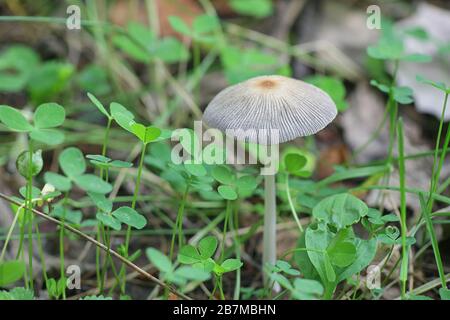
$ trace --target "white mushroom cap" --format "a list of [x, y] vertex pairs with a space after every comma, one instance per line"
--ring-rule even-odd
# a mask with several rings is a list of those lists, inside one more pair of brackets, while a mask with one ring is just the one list
[[[259, 76], [229, 87], [220, 92], [209, 104], [204, 113], [203, 119], [210, 127], [218, 129], [228, 134], [230, 129], [235, 129], [234, 136], [239, 140], [244, 140], [255, 143], [268, 144], [282, 143], [303, 136], [312, 135], [326, 127], [337, 116], [337, 109], [329, 95], [317, 87], [299, 80], [281, 76], [272, 75], [270, 76]], [[278, 129], [279, 142], [270, 141], [270, 129]], [[261, 129], [266, 129], [268, 142], [261, 141]]]

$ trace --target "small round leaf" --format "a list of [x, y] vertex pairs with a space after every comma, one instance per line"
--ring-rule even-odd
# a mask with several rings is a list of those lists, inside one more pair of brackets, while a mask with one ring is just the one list
[[63, 124], [65, 117], [65, 109], [58, 104], [54, 103], [46, 103], [40, 105], [36, 110], [34, 114], [34, 124], [36, 128], [41, 129], [45, 129], [57, 127]]
[[232, 187], [226, 185], [222, 185], [218, 187], [218, 193], [226, 200], [235, 200], [239, 197], [238, 196], [236, 192]]

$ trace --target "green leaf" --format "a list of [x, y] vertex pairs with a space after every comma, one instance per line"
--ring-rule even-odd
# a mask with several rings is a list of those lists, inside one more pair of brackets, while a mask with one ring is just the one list
[[161, 134], [161, 130], [159, 128], [152, 126], [150, 126], [146, 128], [145, 143], [149, 143], [154, 141], [158, 139], [159, 138]]
[[40, 61], [39, 56], [33, 49], [22, 45], [8, 45], [7, 47], [0, 56], [0, 91], [7, 92], [18, 92], [25, 89], [31, 75]]
[[90, 91], [90, 93], [100, 96], [105, 96], [111, 93], [112, 89], [109, 80], [109, 73], [105, 67], [99, 65], [95, 63], [95, 62], [84, 67], [77, 75], [76, 81], [82, 92], [83, 91]]
[[25, 265], [22, 261], [14, 260], [10, 260], [12, 261], [8, 261], [0, 263], [0, 287], [3, 287], [13, 283], [19, 280], [23, 277], [25, 270], [26, 266]]
[[84, 157], [80, 149], [73, 147], [71, 147], [64, 150], [59, 156], [59, 163], [63, 172], [64, 172], [66, 176], [72, 179], [83, 174], [86, 170], [86, 163]]
[[376, 239], [364, 240], [356, 239], [357, 244], [356, 245], [356, 258], [354, 262], [343, 270], [338, 273], [337, 277], [337, 281], [340, 282], [361, 271], [369, 265], [373, 260], [375, 256], [377, 247], [377, 243]]
[[267, 17], [271, 15], [273, 11], [273, 5], [271, 0], [244, 0], [246, 1], [238, 0], [230, 0], [230, 5], [233, 10], [240, 14], [254, 17], [258, 18], [262, 18]]
[[279, 284], [283, 287], [291, 291], [293, 288], [290, 282], [284, 275], [277, 273], [273, 273], [269, 275], [271, 279]]
[[306, 157], [303, 156], [297, 153], [288, 153], [284, 158], [284, 164], [286, 169], [289, 173], [293, 174], [301, 170], [306, 165], [307, 161]]
[[146, 137], [146, 127], [143, 125], [139, 123], [133, 122], [131, 125], [131, 129], [133, 134], [137, 137], [144, 143], [145, 143]]
[[170, 272], [173, 270], [173, 266], [169, 258], [160, 251], [154, 248], [148, 248], [147, 247], [146, 252], [147, 257], [152, 264], [159, 270], [163, 272]]
[[41, 129], [45, 129], [57, 127], [63, 124], [65, 119], [65, 109], [58, 104], [54, 103], [47, 103], [39, 105], [34, 114], [34, 124], [36, 128]]
[[153, 56], [160, 59], [164, 62], [169, 64], [187, 60], [189, 57], [189, 52], [184, 45], [184, 44], [177, 39], [172, 37], [165, 37], [158, 42], [153, 52]]
[[30, 135], [31, 139], [42, 143], [47, 144], [52, 146], [62, 144], [60, 143], [64, 142], [65, 137], [63, 133], [61, 131], [53, 129], [38, 129], [31, 131]]
[[201, 177], [206, 176], [207, 172], [205, 168], [202, 164], [184, 164], [184, 167], [188, 173], [192, 175], [197, 177]]
[[[33, 186], [32, 185], [31, 196], [33, 198], [37, 198], [41, 196], [41, 190]], [[24, 186], [19, 189], [19, 192], [24, 199], [27, 198], [27, 186]]]
[[314, 280], [297, 278], [294, 281], [294, 289], [292, 293], [292, 296], [297, 299], [304, 300], [311, 300], [318, 299], [324, 294], [324, 289], [320, 282]]
[[305, 245], [308, 250], [307, 253], [308, 257], [321, 279], [323, 284], [325, 287], [334, 286], [335, 276], [333, 268], [326, 252], [326, 250], [331, 240], [330, 238], [330, 234], [327, 230], [326, 225], [320, 224], [314, 227], [309, 225], [305, 233]]
[[56, 61], [47, 61], [37, 67], [31, 75], [27, 88], [31, 96], [33, 103], [37, 105], [49, 100], [53, 100], [54, 98], [68, 87], [70, 79], [74, 73], [75, 69], [73, 64]]
[[218, 193], [226, 200], [235, 200], [239, 197], [238, 196], [236, 192], [233, 188], [233, 187], [225, 185], [222, 185], [218, 187]]
[[326, 278], [329, 282], [334, 283], [336, 280], [336, 274], [334, 269], [331, 263], [331, 261], [328, 255], [329, 254], [324, 254], [323, 261], [325, 269], [325, 272]]
[[375, 46], [368, 46], [367, 51], [368, 55], [375, 59], [388, 60], [398, 60], [402, 58], [404, 50], [404, 46], [402, 40], [398, 37], [393, 35], [388, 37], [382, 36], [379, 41]]
[[111, 114], [113, 118], [117, 123], [120, 126], [124, 129], [132, 133], [134, 133], [132, 127], [133, 124], [137, 122], [134, 121], [134, 115], [130, 112], [123, 106], [115, 102], [112, 102], [110, 106]]
[[193, 24], [193, 28], [194, 32], [198, 35], [204, 34], [211, 33], [217, 30], [220, 26], [218, 19], [214, 16], [206, 15], [200, 15], [195, 18]]
[[107, 226], [113, 229], [113, 230], [120, 231], [121, 229], [121, 223], [116, 219], [110, 215], [102, 212], [98, 212], [96, 215], [96, 219], [98, 220], [106, 226]]
[[102, 155], [95, 155], [89, 154], [85, 156], [87, 157], [85, 158], [92, 160], [96, 160], [94, 161], [100, 162], [104, 164], [106, 164], [111, 161], [111, 159]]
[[120, 207], [111, 214], [121, 222], [125, 224], [133, 227], [137, 229], [141, 229], [144, 228], [147, 223], [147, 221], [145, 217], [137, 212], [133, 209], [129, 207]]
[[285, 166], [286, 162], [285, 160], [288, 155], [293, 154], [297, 154], [302, 157], [306, 158], [306, 162], [300, 170], [296, 171], [290, 172], [291, 175], [300, 177], [307, 178], [311, 176], [315, 169], [316, 162], [316, 158], [314, 154], [304, 149], [299, 148], [290, 146], [284, 149], [281, 156], [282, 161], [280, 162], [281, 171], [285, 171], [287, 170]]
[[209, 236], [204, 238], [199, 242], [198, 247], [199, 252], [202, 259], [206, 259], [211, 258], [214, 254], [217, 248], [218, 243], [217, 239], [213, 236]]
[[57, 190], [64, 192], [66, 192], [70, 190], [72, 186], [70, 179], [69, 179], [64, 176], [51, 172], [46, 172], [44, 176], [44, 178], [45, 182], [50, 184], [54, 186]]
[[352, 243], [352, 239], [349, 237], [349, 233], [348, 229], [344, 229], [339, 231], [337, 235], [333, 238], [330, 244], [327, 249], [328, 256], [329, 256], [332, 264], [339, 267], [345, 267], [353, 263], [356, 258], [356, 246]]
[[28, 122], [21, 112], [14, 108], [4, 105], [0, 105], [0, 121], [7, 127], [11, 130], [21, 132], [28, 132], [34, 129]]
[[416, 78], [417, 81], [422, 83], [430, 85], [444, 92], [449, 93], [450, 93], [450, 87], [447, 87], [445, 83], [441, 82], [437, 82], [427, 79], [424, 77], [420, 75], [417, 75]]
[[104, 194], [91, 192], [87, 192], [89, 197], [99, 209], [106, 213], [110, 213], [112, 211], [113, 205], [112, 201], [106, 198]]
[[176, 270], [174, 274], [179, 277], [189, 280], [203, 282], [210, 279], [211, 278], [210, 273], [202, 269], [189, 266], [182, 266]]
[[109, 119], [112, 119], [112, 117], [107, 111], [101, 102], [92, 94], [88, 92], [87, 95], [88, 97], [91, 101], [97, 108], [97, 109]]
[[150, 55], [148, 54], [147, 50], [143, 47], [125, 35], [115, 35], [112, 39], [113, 44], [117, 47], [123, 51], [129, 56], [135, 60], [144, 63], [149, 63], [151, 59]]
[[440, 288], [439, 291], [439, 293], [441, 300], [450, 300], [450, 290], [446, 288]]
[[132, 38], [134, 40], [140, 45], [144, 48], [146, 48], [151, 47], [154, 43], [156, 39], [156, 37], [152, 30], [143, 24], [135, 22], [131, 21], [133, 22], [128, 23], [127, 28], [128, 33]]
[[257, 187], [257, 183], [255, 177], [254, 177], [250, 175], [245, 175], [247, 176], [243, 176], [239, 177], [236, 183], [239, 195], [242, 197], [244, 197], [251, 194]]
[[25, 178], [33, 177], [37, 175], [42, 171], [43, 165], [42, 150], [38, 150], [32, 153], [31, 160], [30, 162], [30, 151], [23, 151], [18, 157], [16, 161], [16, 167], [21, 176]]
[[275, 266], [281, 271], [287, 274], [292, 275], [300, 275], [300, 273], [299, 271], [292, 268], [290, 264], [286, 261], [281, 260], [277, 260], [276, 264]]
[[334, 225], [339, 229], [342, 229], [359, 221], [361, 217], [367, 215], [368, 211], [368, 207], [364, 202], [352, 195], [347, 193], [339, 194], [328, 197], [319, 202], [313, 209], [312, 213], [314, 217], [318, 219]]
[[177, 32], [187, 36], [192, 36], [192, 33], [190, 28], [189, 27], [180, 17], [176, 16], [170, 16], [169, 15], [168, 20], [172, 28]]
[[202, 258], [197, 250], [194, 246], [190, 245], [186, 245], [181, 248], [178, 254], [178, 261], [183, 264], [192, 264], [197, 263], [202, 260]]
[[214, 166], [211, 173], [214, 179], [223, 184], [233, 184], [235, 179], [234, 175], [231, 170], [227, 166], [223, 165]]
[[108, 165], [112, 167], [119, 168], [129, 168], [133, 167], [133, 163], [119, 160], [112, 160]]
[[424, 28], [420, 27], [413, 27], [408, 29], [404, 32], [408, 35], [411, 36], [420, 40], [427, 40], [429, 39], [429, 35], [427, 31]]
[[413, 96], [413, 90], [409, 87], [394, 87], [393, 90], [393, 96], [396, 101], [401, 104], [408, 104], [413, 102], [414, 100], [412, 96]]
[[154, 141], [161, 135], [161, 131], [159, 128], [151, 126], [150, 127], [146, 127], [143, 125], [132, 121], [131, 126], [132, 133], [136, 135], [142, 142], [146, 144]]
[[0, 300], [34, 300], [34, 294], [32, 290], [23, 288], [24, 287], [15, 287], [8, 292], [6, 291], [0, 291]]
[[79, 226], [82, 220], [82, 212], [77, 210], [76, 211], [70, 210], [60, 205], [56, 205], [52, 211], [51, 212], [51, 216], [56, 217], [62, 220], [68, 221], [68, 222]]
[[409, 54], [402, 57], [402, 60], [406, 61], [424, 63], [430, 62], [432, 61], [432, 57], [428, 55], [420, 54]]
[[221, 265], [221, 266], [225, 271], [223, 272], [230, 272], [239, 269], [243, 266], [243, 263], [238, 259], [226, 259]]
[[104, 194], [108, 193], [112, 191], [112, 186], [108, 183], [101, 179], [97, 176], [90, 174], [84, 174], [79, 176], [73, 177], [73, 181], [82, 189], [87, 192], [101, 193]]

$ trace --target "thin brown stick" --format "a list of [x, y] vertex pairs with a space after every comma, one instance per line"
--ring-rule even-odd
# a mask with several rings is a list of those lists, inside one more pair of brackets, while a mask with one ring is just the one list
[[[148, 279], [165, 288], [166, 288], [174, 294], [183, 299], [187, 300], [191, 300], [193, 299], [184, 294], [178, 291], [171, 286], [166, 284], [162, 281], [144, 270], [125, 258], [115, 251], [109, 248], [103, 244], [99, 242], [93, 238], [74, 228], [66, 224], [35, 209], [32, 209], [32, 212], [36, 215], [44, 219], [52, 222], [79, 236], [84, 239], [92, 243], [110, 254], [118, 259], [129, 267]], [[0, 198], [1, 198], [13, 204], [21, 206], [21, 204], [13, 199], [2, 193], [0, 193]]]

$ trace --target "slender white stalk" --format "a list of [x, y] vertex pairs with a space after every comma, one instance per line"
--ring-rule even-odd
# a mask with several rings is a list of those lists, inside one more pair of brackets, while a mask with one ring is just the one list
[[[276, 260], [276, 194], [275, 175], [264, 175], [265, 189], [265, 207], [264, 222], [263, 245], [263, 271], [267, 263], [275, 266]], [[265, 272], [263, 272], [264, 276], [264, 283], [268, 286], [268, 281], [267, 276]]]

